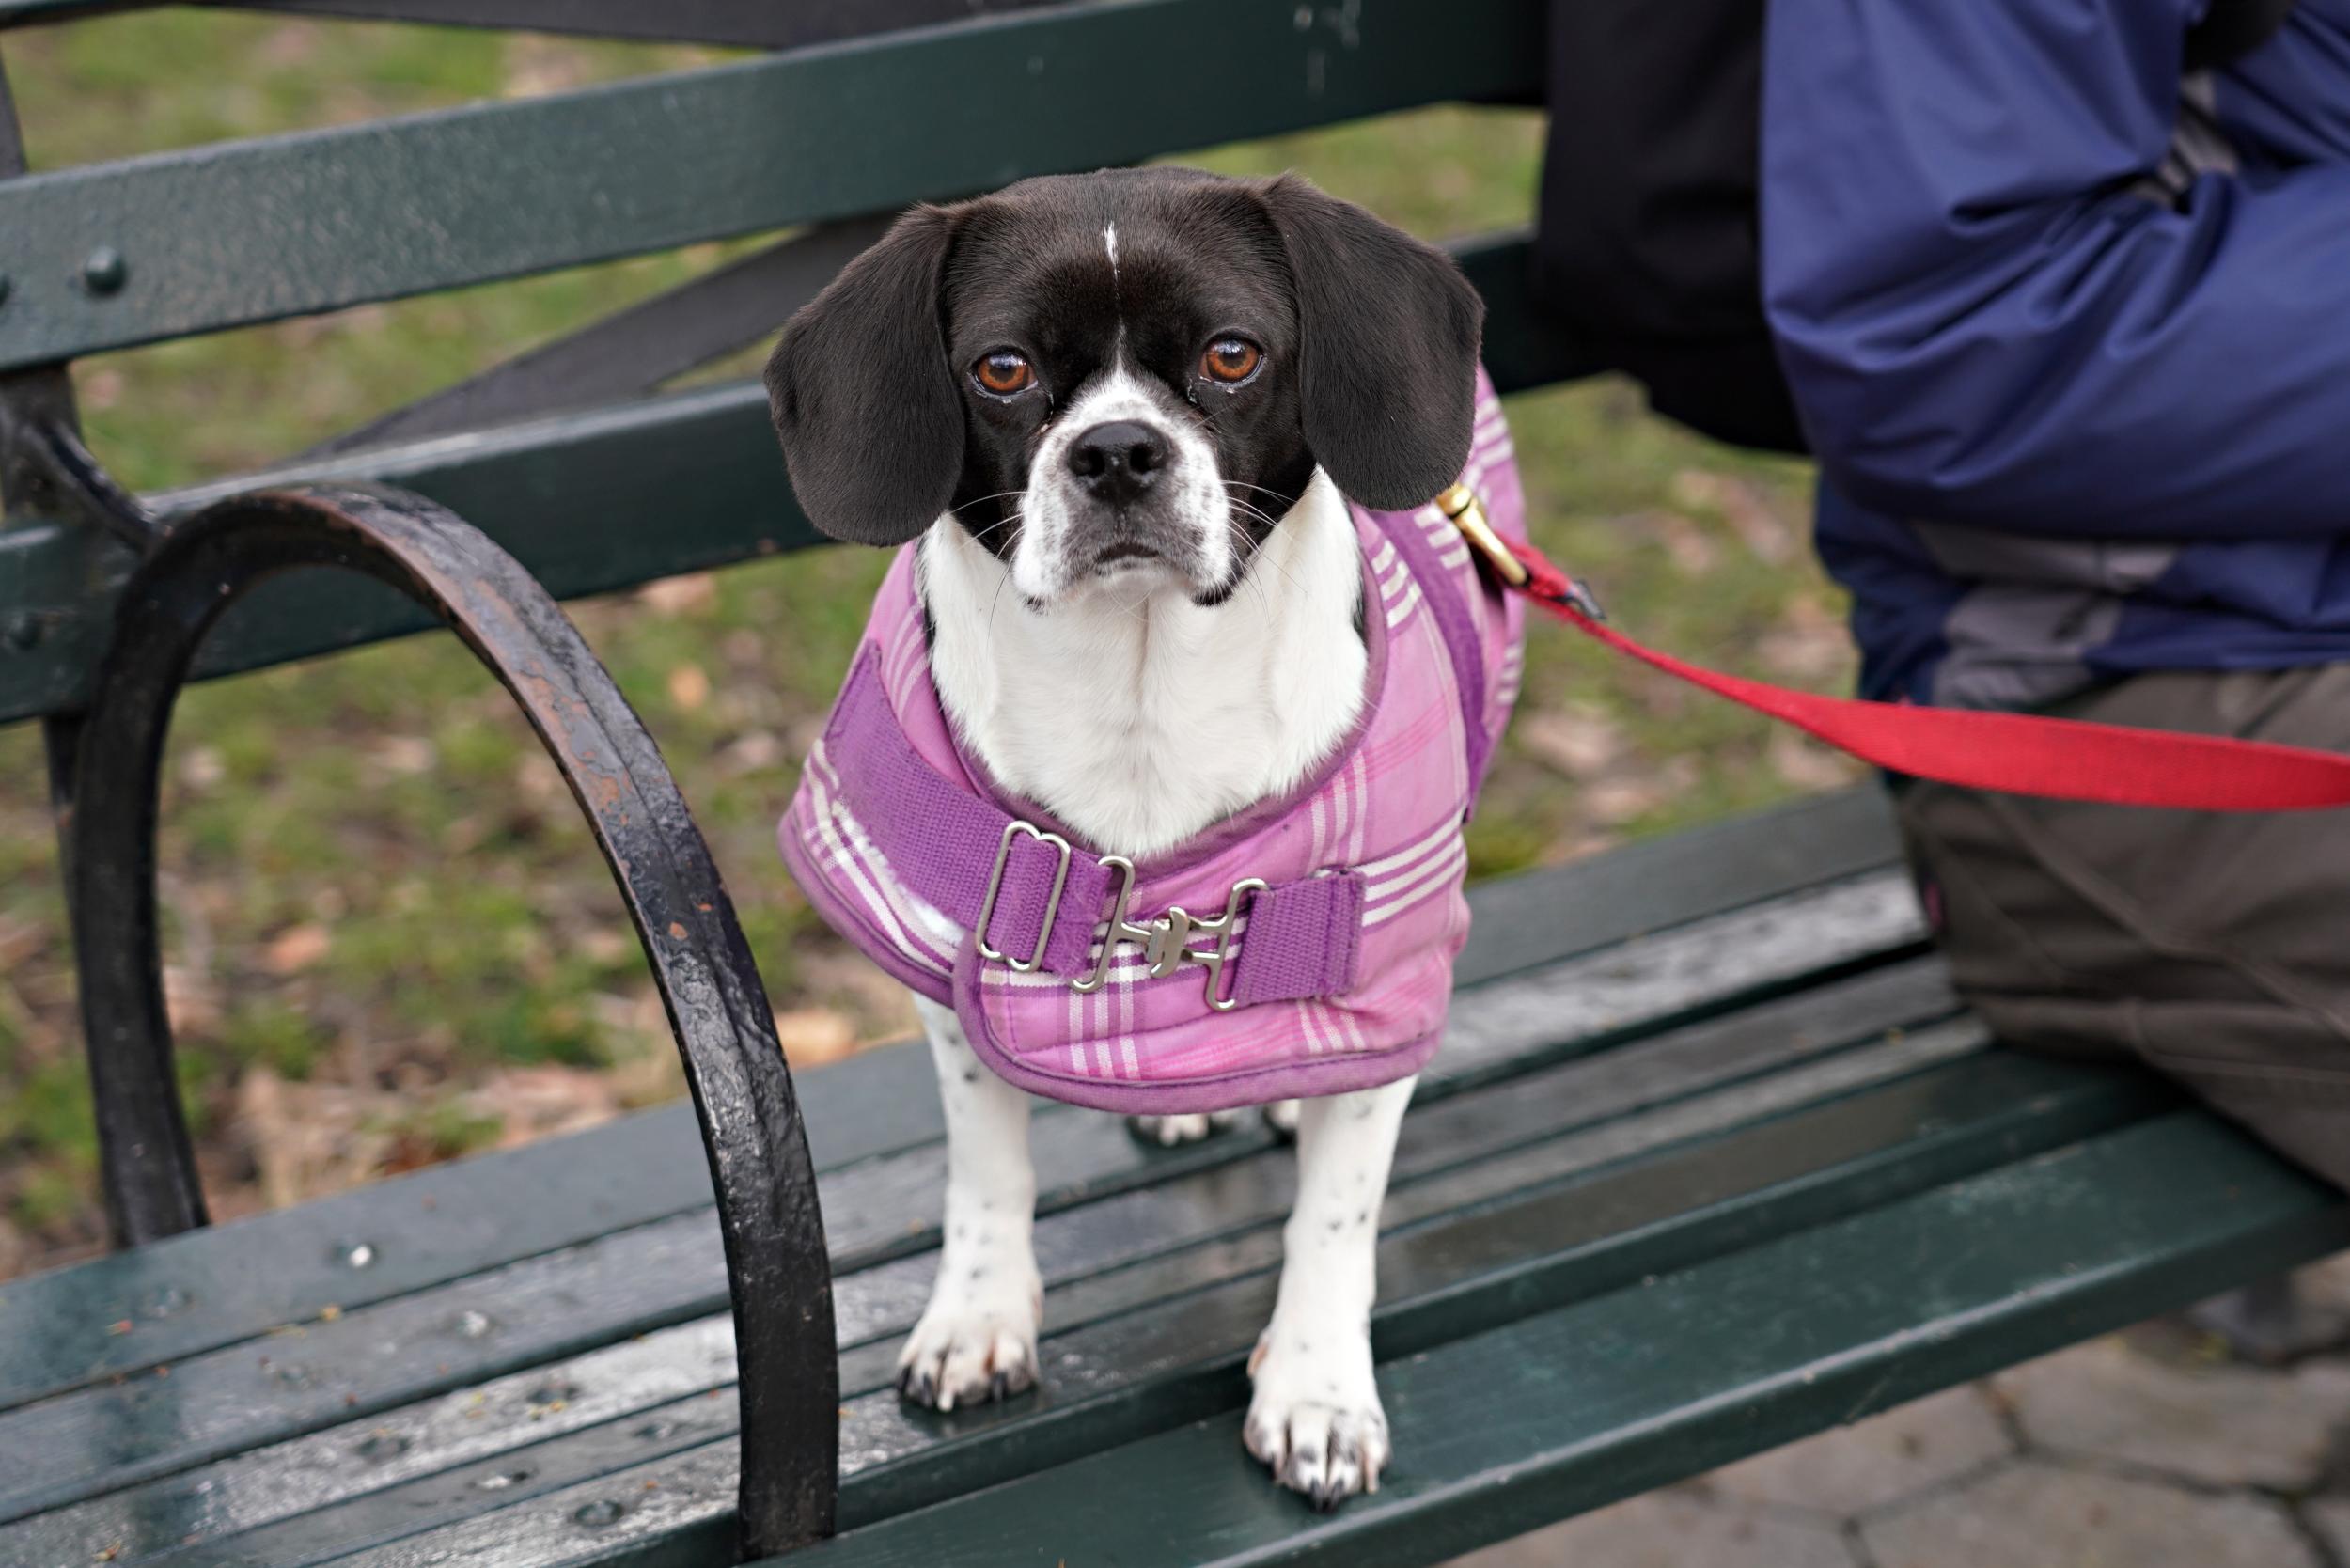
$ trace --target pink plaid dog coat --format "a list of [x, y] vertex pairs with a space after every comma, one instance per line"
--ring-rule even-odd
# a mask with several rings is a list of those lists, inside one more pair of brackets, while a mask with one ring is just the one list
[[[847, 682], [778, 831], [782, 852], [800, 886], [835, 929], [912, 989], [956, 1010], [976, 1052], [1006, 1080], [1037, 1094], [1104, 1110], [1161, 1114], [1213, 1110], [1374, 1087], [1418, 1072], [1440, 1043], [1455, 957], [1466, 934], [1465, 820], [1516, 693], [1522, 662], [1522, 606], [1485, 580], [1451, 519], [1433, 503], [1410, 513], [1351, 509], [1362, 552], [1368, 699], [1352, 733], [1307, 782], [1138, 864], [1097, 855], [1033, 804], [1004, 797], [959, 744], [931, 681], [910, 543], [885, 578]], [[1462, 477], [1498, 535], [1524, 541], [1524, 503], [1507, 429], [1494, 390], [1480, 371], [1473, 447]]]

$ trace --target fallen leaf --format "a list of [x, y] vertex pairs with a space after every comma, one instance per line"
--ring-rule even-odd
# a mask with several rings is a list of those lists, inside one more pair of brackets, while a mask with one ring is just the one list
[[638, 948], [638, 944], [632, 936], [610, 927], [599, 926], [582, 933], [576, 939], [580, 950], [594, 963], [603, 965], [619, 964]]
[[518, 792], [532, 804], [542, 807], [549, 806], [568, 792], [561, 773], [544, 752], [533, 749], [515, 767], [515, 782]]
[[218, 748], [199, 745], [189, 749], [181, 761], [178, 773], [183, 786], [193, 791], [204, 791], [217, 786], [227, 778], [227, 764]]
[[310, 922], [288, 928], [272, 940], [265, 950], [263, 964], [269, 972], [280, 976], [290, 976], [313, 966], [327, 955], [332, 946], [332, 936], [325, 927]]
[[438, 758], [437, 746], [426, 737], [392, 735], [379, 738], [371, 748], [371, 760], [387, 773], [401, 776], [415, 776], [430, 772], [436, 764]]
[[208, 1032], [219, 1024], [223, 1012], [222, 996], [218, 986], [211, 976], [184, 965], [164, 964], [163, 978], [166, 1012], [174, 1031], [182, 1036]]
[[75, 395], [86, 412], [107, 412], [119, 402], [125, 384], [121, 373], [107, 368], [76, 376]]
[[609, 1120], [623, 1108], [616, 1087], [602, 1070], [550, 1064], [497, 1070], [464, 1098], [468, 1109], [501, 1122], [500, 1145], [509, 1147], [544, 1137], [579, 1130]]
[[664, 579], [648, 584], [639, 590], [637, 597], [640, 604], [661, 615], [675, 616], [706, 609], [715, 601], [718, 587], [714, 573], [699, 572]]
[[1702, 575], [1713, 568], [1716, 560], [1716, 548], [1701, 528], [1690, 518], [1680, 513], [1661, 511], [1650, 514], [1641, 520], [1662, 540], [1677, 569], [1686, 575]]
[[1604, 713], [1594, 708], [1575, 707], [1565, 710], [1528, 713], [1517, 719], [1516, 732], [1520, 745], [1538, 760], [1572, 779], [1593, 778], [1614, 764], [1623, 754], [1626, 740], [1621, 729]]
[[42, 922], [0, 917], [0, 972], [8, 971], [47, 947], [50, 941], [50, 928]]
[[1638, 778], [1618, 778], [1600, 782], [1586, 790], [1579, 798], [1579, 804], [1590, 821], [1606, 826], [1620, 826], [1652, 810], [1663, 803], [1664, 792], [1655, 782]]
[[776, 767], [786, 759], [786, 748], [780, 737], [762, 731], [753, 731], [740, 737], [721, 752], [718, 760], [721, 772], [731, 776]]
[[265, 1066], [248, 1068], [237, 1083], [235, 1126], [252, 1160], [264, 1201], [276, 1208], [359, 1184], [376, 1175], [392, 1140], [383, 1127], [395, 1121], [406, 1102], [401, 1094], [330, 1082], [289, 1082]]
[[849, 1055], [855, 1044], [855, 1028], [848, 1015], [829, 1009], [812, 1008], [776, 1013], [775, 1020], [778, 1038], [791, 1064], [796, 1067], [819, 1065]]
[[698, 711], [708, 702], [712, 685], [707, 675], [699, 666], [692, 664], [682, 664], [672, 669], [667, 677], [667, 688], [672, 700], [682, 709], [688, 712]]
[[1619, 847], [1622, 840], [1618, 835], [1594, 832], [1559, 841], [1543, 855], [1542, 863], [1546, 866], [1559, 866], [1588, 858]]
[[288, 68], [302, 65], [312, 57], [319, 42], [319, 27], [314, 24], [296, 22], [276, 26], [265, 37], [257, 52], [258, 57], [275, 67]]
[[868, 1041], [903, 1038], [919, 1027], [906, 988], [854, 949], [834, 940], [810, 942], [796, 954], [798, 974], [807, 994], [820, 999], [820, 1004], [849, 1009], [859, 1021], [859, 1038]]
[[525, 99], [564, 91], [582, 86], [592, 77], [596, 56], [564, 39], [519, 33], [507, 40], [505, 74], [501, 95], [509, 99]]

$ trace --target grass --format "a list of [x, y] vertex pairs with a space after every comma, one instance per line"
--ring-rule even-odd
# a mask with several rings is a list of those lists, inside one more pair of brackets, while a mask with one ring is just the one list
[[[682, 1091], [648, 974], [584, 827], [507, 699], [448, 638], [434, 635], [193, 689], [183, 698], [168, 757], [161, 882], [182, 1077], [216, 1211], [231, 1214], [585, 1121]], [[572, 607], [588, 636], [659, 739], [726, 872], [795, 1061], [815, 1062], [908, 1027], [903, 996], [823, 932], [774, 859], [771, 829], [857, 634], [882, 558], [845, 549], [753, 564]], [[1513, 399], [1512, 410], [1541, 544], [1595, 582], [1619, 621], [1665, 647], [1750, 673], [1836, 690], [1851, 678], [1839, 603], [1806, 549], [1807, 470], [1706, 444], [1645, 414], [1636, 388], [1606, 381]], [[98, 20], [11, 38], [7, 57], [38, 167], [690, 67], [713, 53], [369, 24], [290, 22], [183, 9]], [[76, 368], [91, 444], [123, 480], [149, 489], [258, 465], [697, 273], [736, 247], [701, 248], [94, 359]], [[1822, 787], [1846, 776], [1841, 765], [1727, 709], [1538, 627], [1521, 711], [1470, 835], [1478, 875], [1561, 860]], [[37, 729], [0, 729], [0, 1277], [88, 1250], [99, 1237], [90, 1121]], [[1199, 153], [1192, 160], [1234, 174], [1293, 168], [1419, 232], [1439, 237], [1524, 221], [1531, 211], [1541, 124], [1526, 112], [1451, 109]]]

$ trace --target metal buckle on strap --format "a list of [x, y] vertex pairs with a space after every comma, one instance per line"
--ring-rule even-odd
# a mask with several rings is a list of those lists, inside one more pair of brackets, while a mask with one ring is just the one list
[[[1126, 917], [1135, 880], [1134, 866], [1123, 856], [1104, 856], [1101, 864], [1117, 871], [1120, 879], [1107, 921], [1101, 955], [1093, 973], [1072, 982], [1072, 989], [1089, 995], [1106, 985], [1117, 946], [1129, 941], [1143, 944], [1152, 978], [1165, 978], [1187, 961], [1207, 967], [1205, 990], [1207, 1005], [1215, 1011], [1230, 1011], [1239, 1003], [1221, 995], [1224, 968], [1230, 957], [1239, 914], [1245, 899], [1268, 887], [1263, 880], [1250, 877], [1233, 885], [1221, 916], [1200, 918], [1177, 906], [1159, 918], [1138, 926]], [[1203, 950], [1188, 947], [1194, 933], [1217, 937], [1215, 948]]]
[[[1041, 968], [1048, 947], [1072, 864], [1072, 847], [1062, 836], [1041, 830], [1024, 820], [1010, 821], [1002, 835], [977, 922], [975, 939], [979, 954], [991, 961], [1004, 963], [1015, 972], [1029, 973]], [[1010, 958], [995, 949], [989, 941], [989, 931], [1016, 836], [1024, 835], [1058, 851], [1058, 862], [1033, 950], [1026, 961]], [[1127, 884], [1131, 887], [1131, 868]]]

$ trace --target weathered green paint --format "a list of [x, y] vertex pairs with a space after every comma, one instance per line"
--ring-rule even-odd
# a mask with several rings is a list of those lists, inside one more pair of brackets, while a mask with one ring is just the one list
[[1534, 871], [1484, 883], [1475, 891], [1475, 934], [1456, 964], [1456, 981], [1465, 986], [1727, 910], [1895, 865], [1902, 855], [1889, 803], [1883, 788], [1867, 783], [1760, 814], [1697, 827], [1620, 849], [1558, 870]]
[[[356, 456], [156, 498], [180, 512], [239, 490], [299, 479], [382, 480], [416, 491], [483, 527], [558, 596], [572, 597], [817, 542], [792, 503], [760, 389], [746, 385], [713, 389], [482, 435], [449, 437], [373, 456]], [[128, 556], [110, 549], [103, 576], [93, 583], [82, 536], [60, 524], [0, 535], [0, 605], [32, 616], [42, 635], [29, 650], [0, 642], [0, 721], [74, 706], [86, 687]], [[263, 587], [227, 614], [196, 662], [200, 677], [273, 664], [421, 629], [431, 622], [388, 589], [352, 578], [310, 573]]]
[[[131, 1374], [0, 1413], [0, 1450], [30, 1456], [0, 1476], [0, 1517], [69, 1503], [133, 1482], [483, 1381], [718, 1310], [726, 1304], [726, 1275], [710, 1211], [700, 1208], [415, 1291], [345, 1308], [332, 1322], [310, 1321], [295, 1338], [262, 1337], [174, 1357], [168, 1380]], [[1791, 1067], [1894, 1023], [1913, 1025], [1947, 1013], [1952, 1003], [1935, 967], [1912, 966], [1657, 1037], [1654, 1026], [1700, 1009], [1710, 982], [1683, 976], [1637, 1003], [1653, 1024], [1613, 1017], [1599, 1027], [1654, 1038], [1543, 1072], [1560, 1056], [1575, 1056], [1571, 1027], [1513, 1007], [1510, 1034], [1422, 1078], [1428, 1108], [1411, 1118], [1400, 1164], [1457, 1158], [1456, 1149], [1501, 1150]], [[1270, 1148], [1261, 1128], [1172, 1152], [1137, 1146], [1114, 1120], [1058, 1110], [1037, 1133], [1041, 1208], [1048, 1216], [1164, 1183], [1177, 1172], [1230, 1167]], [[945, 1159], [937, 1143], [826, 1171], [819, 1178], [836, 1268], [847, 1275], [932, 1245]], [[1510, 1093], [1455, 1109], [1439, 1104], [1465, 1076], [1478, 1084], [1511, 1077]], [[435, 1262], [431, 1216], [411, 1216], [397, 1235], [424, 1254], [409, 1272], [428, 1273]], [[1542, 980], [1540, 973], [1471, 994], [1465, 1010]], [[1212, 1204], [1198, 1219], [1213, 1229], [1246, 1217]], [[844, 1287], [838, 1309], [845, 1325], [858, 1314]], [[1287, 1200], [1285, 1188], [1267, 1197], [1266, 1219]]]
[[[760, 386], [742, 382], [602, 410], [281, 469], [149, 498], [165, 514], [183, 512], [255, 485], [313, 481], [382, 481], [411, 489], [447, 507], [492, 536], [559, 598], [576, 597], [821, 542], [792, 500]], [[0, 619], [22, 614], [39, 633], [29, 649], [0, 637], [0, 723], [70, 708], [81, 700], [103, 638], [104, 619], [129, 564], [127, 554], [66, 523], [35, 524], [0, 535]], [[431, 623], [408, 602], [378, 586], [347, 576], [310, 574], [265, 587], [229, 611], [198, 655], [197, 677], [218, 676], [418, 631]], [[1528, 344], [1496, 370], [1506, 390], [1580, 371], [1577, 353], [1523, 309], [1524, 242], [1507, 237], [1464, 247], [1465, 265], [1492, 292], [1494, 338]]]
[[860, 1531], [793, 1558], [807, 1568], [1028, 1568], [1056, 1561], [1136, 1568], [1334, 1560], [1355, 1568], [1429, 1563], [1954, 1383], [2238, 1280], [2350, 1245], [2350, 1206], [2207, 1115], [2183, 1112], [1949, 1186], [1381, 1366], [1382, 1393], [1401, 1450], [1379, 1493], [1324, 1517], [1269, 1485], [1241, 1450], [1231, 1413]]
[[[679, 1276], [695, 1276], [711, 1311], [724, 1299], [713, 1238], [674, 1222], [610, 1238], [605, 1246], [310, 1324], [303, 1333], [178, 1362], [170, 1379], [77, 1392], [0, 1422], [0, 1446], [37, 1457], [8, 1480], [9, 1512], [168, 1470], [178, 1479], [136, 1486], [124, 1512], [97, 1502], [0, 1535], [0, 1562], [37, 1562], [58, 1546], [54, 1530], [142, 1532], [146, 1519], [266, 1518], [299, 1476], [292, 1500], [324, 1501], [327, 1487], [365, 1490], [392, 1479], [379, 1438], [399, 1437], [392, 1458], [427, 1475], [469, 1460], [726, 1386], [726, 1366], [704, 1356], [705, 1329], [550, 1362], [569, 1338], [622, 1339], [650, 1296]], [[1832, 988], [1427, 1106], [1407, 1120], [1387, 1220], [1398, 1227], [1692, 1143], [1709, 1168], [1755, 1172], [1700, 1141], [1948, 1058], [1925, 1025], [1950, 1006], [1932, 966], [1915, 965]], [[1226, 1139], [1240, 1157], [1047, 1214], [1037, 1236], [1058, 1325], [1104, 1320], [1271, 1263], [1290, 1191], [1290, 1159], [1259, 1137]], [[2044, 1121], [2076, 1081], [2019, 1061], [1960, 1084], [1917, 1082], [1841, 1136], [1805, 1134], [1778, 1145], [1833, 1163], [1909, 1145], [1995, 1108]], [[836, 1296], [846, 1392], [885, 1388], [896, 1342], [921, 1304], [924, 1262], [875, 1263], [869, 1247], [842, 1255]], [[900, 1182], [868, 1163], [827, 1182], [835, 1238], [849, 1245], [928, 1223], [940, 1176], [934, 1162]], [[485, 1396], [434, 1417], [376, 1414], [384, 1394], [441, 1363]], [[861, 1449], [927, 1442], [883, 1401], [863, 1405]], [[1042, 1134], [1047, 1181], [1065, 1189], [1065, 1135]], [[357, 1424], [281, 1446], [322, 1410]], [[188, 1471], [209, 1450], [249, 1450], [274, 1442], [280, 1448]], [[568, 1388], [567, 1410], [549, 1411], [532, 1392], [555, 1383]], [[1702, 1184], [1675, 1179], [1673, 1205], [1693, 1207]], [[497, 1384], [490, 1374], [519, 1359], [538, 1367]], [[481, 1314], [475, 1338], [450, 1331], [469, 1311]], [[1123, 1350], [1100, 1361], [1102, 1375], [1121, 1375]], [[1124, 1137], [1092, 1117], [1073, 1125]], [[536, 1335], [538, 1356], [513, 1354]]]
[[[1509, 1173], [1522, 1195], [1495, 1204], [1479, 1183], [1480, 1161], [1399, 1191], [1380, 1258], [1384, 1302], [1375, 1325], [1382, 1357], [1413, 1355], [1526, 1313], [1611, 1291], [1649, 1274], [1842, 1215], [2134, 1119], [2149, 1108], [2144, 1081], [2035, 1063], [1976, 1063], [1918, 1077], [1710, 1140], [1686, 1140], [1652, 1157], [1544, 1184], [1523, 1167]], [[844, 1522], [871, 1522], [1031, 1473], [1238, 1403], [1246, 1394], [1240, 1366], [1271, 1302], [1274, 1237], [1238, 1258], [1231, 1238], [1198, 1247], [1191, 1277], [1167, 1280], [1163, 1298], [1048, 1336], [1044, 1349], [1055, 1380], [1041, 1398], [943, 1419], [908, 1414], [886, 1390], [853, 1398], [844, 1416]], [[616, 1560], [664, 1560], [666, 1547], [704, 1524], [724, 1485], [687, 1490], [712, 1453], [693, 1450], [597, 1480], [588, 1468], [625, 1450], [601, 1441], [589, 1451], [536, 1450], [547, 1497], [364, 1557], [371, 1568], [545, 1561], [587, 1540], [564, 1521], [597, 1496], [639, 1498], [628, 1520], [603, 1535]], [[337, 1539], [333, 1520], [289, 1529], [314, 1546]], [[353, 1519], [387, 1519], [390, 1507], [362, 1501]]]
[[[1473, 1309], [1473, 1302], [1518, 1303], [1554, 1255], [1576, 1292], [1737, 1233], [1882, 1199], [1888, 1180], [1906, 1190], [2013, 1154], [2018, 1137], [2044, 1147], [2145, 1112], [2147, 1087], [2134, 1079], [2049, 1071], [2018, 1061], [1982, 1072], [1929, 1072], [1703, 1143], [1686, 1135], [1636, 1165], [1595, 1169], [1587, 1138], [1567, 1137], [1464, 1163], [1421, 1146], [1388, 1202], [1386, 1223], [1413, 1234], [1390, 1247], [1388, 1294], [1399, 1309], [1382, 1327], [1400, 1346]], [[1169, 1184], [1197, 1209], [1176, 1234], [1144, 1238], [1161, 1251], [1140, 1264], [1113, 1267], [1136, 1229], [1150, 1233], [1167, 1219], [1148, 1193], [1093, 1207], [1046, 1226], [1048, 1352], [1063, 1371], [1051, 1403], [1008, 1409], [1007, 1419], [1043, 1421], [1010, 1443], [995, 1431], [905, 1419], [887, 1391], [902, 1321], [843, 1356], [855, 1517], [879, 1517], [936, 1495], [973, 1461], [945, 1450], [973, 1435], [997, 1451], [991, 1464], [1020, 1466], [1041, 1443], [1065, 1445], [1094, 1430], [1118, 1437], [1165, 1425], [1170, 1402], [1219, 1392], [1275, 1260], [1286, 1185], [1280, 1157], [1266, 1155], [1223, 1173]], [[68, 1541], [111, 1530], [148, 1544], [145, 1518], [235, 1517], [256, 1527], [233, 1545], [272, 1563], [469, 1516], [482, 1508], [475, 1479], [530, 1470], [500, 1501], [518, 1500], [729, 1435], [725, 1402], [706, 1399], [707, 1372], [678, 1350], [666, 1387], [624, 1346], [636, 1384], [619, 1385], [589, 1358], [548, 1370], [595, 1413], [575, 1431], [565, 1412], [507, 1425], [510, 1446], [493, 1448], [509, 1402], [494, 1395], [475, 1420], [345, 1429], [263, 1462], [212, 1466], [0, 1535], [0, 1564], [32, 1564]], [[410, 1443], [388, 1464], [353, 1453], [353, 1445], [393, 1435]], [[1521, 1227], [1512, 1195], [1544, 1190]], [[1553, 1253], [1550, 1239], [1570, 1233], [1583, 1239], [1572, 1259]], [[189, 1560], [214, 1560], [229, 1544], [211, 1539]], [[1059, 1407], [1082, 1390], [1092, 1403], [1076, 1417]], [[841, 1280], [844, 1302], [857, 1298], [857, 1275]], [[1160, 1366], [1181, 1367], [1174, 1385], [1158, 1382]], [[1234, 1185], [1246, 1202], [1220, 1213]], [[1175, 1304], [1205, 1301], [1202, 1319]]]
[[[1026, 175], [1131, 162], [1188, 147], [1250, 138], [1449, 99], [1519, 95], [1538, 84], [1542, 7], [1533, 0], [1352, 0], [1344, 8], [1302, 8], [1259, 0], [1129, 0], [1043, 10], [563, 94], [180, 151], [33, 177], [0, 187], [0, 269], [18, 282], [0, 321], [0, 368], [661, 249], [992, 187]], [[86, 258], [108, 246], [127, 259], [124, 287], [101, 296], [74, 282]], [[1146, 71], [1102, 69], [1101, 61], [1150, 59]]]

